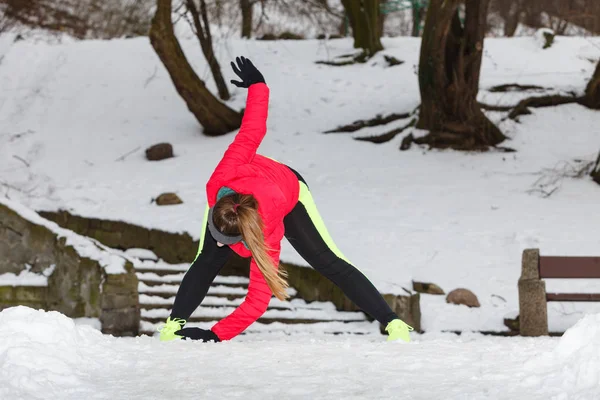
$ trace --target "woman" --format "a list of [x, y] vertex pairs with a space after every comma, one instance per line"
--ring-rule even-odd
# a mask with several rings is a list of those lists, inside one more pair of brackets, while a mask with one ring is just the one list
[[[286, 299], [287, 282], [283, 273], [278, 269], [281, 241], [284, 236], [308, 263], [342, 289], [346, 296], [360, 308], [385, 326], [389, 340], [401, 339], [408, 342], [412, 328], [398, 318], [369, 280], [346, 259], [332, 241], [319, 215], [306, 182], [295, 170], [256, 153], [266, 132], [269, 90], [262, 75], [248, 59], [237, 57], [237, 66], [232, 62], [232, 68], [242, 81], [230, 81], [237, 86], [249, 89], [246, 108], [240, 130], [217, 166], [206, 186], [208, 201], [197, 256], [184, 277], [176, 297], [171, 314], [163, 327], [159, 328], [161, 341], [184, 338], [217, 342], [234, 338], [259, 318], [266, 310], [273, 294], [280, 300]], [[187, 319], [200, 304], [219, 271], [233, 252], [243, 257], [252, 257], [247, 297], [235, 311], [208, 330], [197, 328], [184, 328]]]

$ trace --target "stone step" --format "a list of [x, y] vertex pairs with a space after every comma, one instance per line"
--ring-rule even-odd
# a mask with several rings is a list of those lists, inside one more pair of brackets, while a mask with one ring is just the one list
[[[179, 281], [174, 279], [169, 281], [162, 280], [141, 279], [138, 277], [139, 282], [141, 282], [149, 286], [160, 286], [164, 284], [176, 284], [178, 287], [181, 283], [180, 279]], [[212, 287], [219, 286], [225, 286], [235, 288], [242, 288], [246, 291], [248, 286], [249, 285], [241, 283], [213, 283]]]
[[[260, 317], [257, 321], [265, 324], [269, 324], [277, 322], [287, 324], [303, 324], [320, 323], [331, 322], [331, 319], [321, 319], [299, 318], [291, 318], [269, 317]], [[216, 322], [223, 318], [214, 317], [207, 316], [203, 317], [190, 317], [187, 322]], [[158, 317], [143, 317], [141, 321], [146, 321], [152, 323], [164, 323], [167, 317], [162, 318]], [[354, 321], [343, 321], [346, 322], [359, 322], [362, 320], [356, 320]]]
[[[179, 284], [170, 284], [148, 285], [143, 282], [139, 282], [138, 287], [138, 292], [141, 294], [145, 294], [159, 296], [165, 298], [175, 296], [179, 288]], [[226, 286], [219, 284], [218, 285], [210, 287], [207, 294], [213, 296], [220, 297], [224, 297], [232, 299], [245, 297], [247, 293], [247, 288]], [[295, 298], [297, 292], [292, 288], [288, 288], [287, 292], [291, 298]]]
[[[359, 322], [343, 322], [339, 321], [319, 322], [313, 322], [302, 324], [293, 324], [277, 322], [265, 323], [259, 320], [250, 326], [239, 336], [240, 338], [249, 337], [259, 334], [282, 334], [286, 335], [309, 334], [326, 334], [337, 335], [341, 334], [364, 335], [381, 335], [379, 324], [376, 322], [363, 321]], [[140, 335], [159, 336], [158, 328], [164, 325], [164, 321], [154, 323], [147, 321], [141, 321], [140, 326]], [[206, 322], [188, 322], [185, 327], [198, 327], [204, 329], [209, 329], [213, 326], [215, 321], [210, 321]]]
[[[272, 308], [267, 310], [259, 320], [264, 323], [278, 322], [291, 324], [304, 323], [326, 322], [333, 321], [358, 322], [367, 320], [365, 314], [360, 312], [342, 312], [318, 309], [274, 309]], [[190, 322], [203, 322], [220, 320], [235, 311], [236, 307], [223, 306], [215, 307], [208, 307], [200, 306], [187, 320]], [[142, 306], [141, 313], [141, 318], [146, 321], [157, 323], [165, 320], [170, 314], [170, 310], [161, 308], [155, 309], [147, 309]]]
[[[148, 292], [144, 291], [140, 291], [139, 294], [140, 296], [145, 295], [149, 295], [162, 298], [163, 300], [174, 298], [175, 293], [168, 291], [161, 291], [155, 290], [157, 291], [150, 291]], [[238, 299], [242, 300], [245, 298], [245, 294], [236, 294], [216, 293], [212, 293], [211, 296], [216, 297], [223, 298], [229, 300], [234, 300]]]
[[[335, 308], [332, 303], [315, 302], [307, 303], [302, 299], [294, 299], [286, 301], [279, 300], [273, 297], [269, 305], [269, 309], [290, 310], [300, 310], [304, 309], [321, 310], [327, 310], [331, 312], [335, 312]], [[149, 309], [171, 309], [175, 300], [175, 296], [166, 297], [144, 294], [140, 294], [139, 301], [142, 308]], [[237, 307], [243, 302], [243, 298], [239, 298], [229, 299], [225, 297], [211, 296], [206, 296], [202, 302], [202, 307]]]
[[[157, 286], [163, 284], [180, 284], [186, 272], [175, 272], [171, 271], [167, 274], [160, 275], [153, 272], [141, 272], [136, 269], [136, 274], [140, 282], [143, 282], [149, 286]], [[244, 277], [226, 276], [217, 276], [213, 282], [213, 285], [248, 288], [249, 279]]]
[[[138, 287], [139, 293], [149, 294], [160, 293], [168, 293], [172, 296], [176, 295], [179, 288], [179, 284], [168, 284], [164, 283], [157, 285], [148, 285], [143, 282], [139, 282]], [[210, 295], [230, 295], [245, 296], [247, 293], [247, 289], [243, 288], [236, 287], [232, 287], [221, 285], [210, 286], [208, 293]]]

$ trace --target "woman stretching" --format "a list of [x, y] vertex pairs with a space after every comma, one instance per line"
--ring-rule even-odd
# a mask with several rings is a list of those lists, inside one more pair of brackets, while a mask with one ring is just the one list
[[[409, 342], [412, 328], [397, 317], [371, 282], [345, 258], [333, 242], [320, 217], [306, 182], [297, 172], [285, 165], [255, 153], [266, 133], [269, 91], [262, 75], [248, 58], [237, 57], [237, 66], [232, 62], [232, 68], [242, 81], [230, 81], [237, 86], [249, 89], [241, 128], [214, 171], [207, 184], [207, 206], [197, 255], [183, 279], [176, 296], [172, 311], [164, 326], [160, 328], [160, 340], [187, 339], [219, 342], [236, 337], [266, 312], [273, 293], [280, 301], [287, 298], [285, 276], [279, 268], [280, 242], [285, 236], [298, 253], [314, 268], [343, 290], [346, 296], [361, 309], [386, 327], [389, 341], [399, 339]], [[233, 252], [243, 257], [251, 257], [248, 292], [246, 298], [235, 311], [208, 330], [197, 328], [184, 328], [186, 321], [203, 300], [212, 282]]]

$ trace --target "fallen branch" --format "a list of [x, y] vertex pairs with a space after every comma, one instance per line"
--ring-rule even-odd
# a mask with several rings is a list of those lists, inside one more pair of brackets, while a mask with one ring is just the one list
[[387, 116], [378, 115], [374, 118], [369, 120], [360, 120], [356, 121], [351, 124], [343, 126], [324, 132], [325, 133], [351, 133], [366, 127], [370, 127], [375, 126], [384, 125], [396, 120], [405, 119], [409, 117], [413, 113], [403, 113], [401, 114], [391, 114]]
[[522, 85], [514, 83], [512, 84], [506, 84], [494, 86], [487, 90], [490, 92], [506, 92], [534, 90], [547, 90], [549, 89], [540, 86], [534, 85]]
[[354, 60], [347, 60], [345, 61], [317, 61], [314, 63], [318, 64], [332, 66], [341, 66], [352, 65], [358, 63]]
[[141, 146], [138, 146], [138, 147], [123, 155], [116, 159], [115, 161], [123, 161], [126, 157], [135, 152], [141, 148]]
[[327, 61], [317, 61], [314, 63], [323, 65], [334, 66], [342, 66], [351, 65], [359, 63], [364, 63], [370, 58], [366, 52], [362, 52], [358, 54], [343, 55], [336, 58], [339, 60]]
[[16, 155], [13, 155], [13, 159], [14, 158], [22, 162], [28, 167], [30, 167], [30, 165], [27, 161], [20, 157]]
[[414, 140], [414, 136], [411, 133], [404, 138], [401, 143], [400, 150], [403, 151], [410, 149], [411, 146]]
[[401, 60], [400, 60], [395, 57], [386, 55], [384, 55], [384, 58], [387, 63], [388, 63], [389, 67], [390, 67], [403, 64], [405, 62]]
[[532, 97], [521, 100], [513, 110], [508, 115], [509, 118], [515, 120], [518, 116], [531, 114], [529, 107], [537, 108], [561, 105], [572, 103], [582, 103], [584, 98], [580, 97], [572, 97], [560, 95], [548, 95], [550, 96]]
[[596, 183], [600, 184], [600, 151], [594, 165], [591, 170], [591, 172], [590, 174], [592, 178]]
[[379, 144], [387, 142], [391, 140], [408, 128], [414, 126], [418, 120], [414, 117], [409, 123], [399, 128], [397, 128], [381, 135], [365, 137], [358, 137], [353, 139], [360, 141], [368, 141], [374, 143]]
[[503, 112], [512, 110], [515, 106], [510, 106], [492, 105], [480, 102], [478, 102], [480, 108], [485, 110], [492, 111], [499, 111]]
[[153, 72], [152, 75], [148, 78], [146, 80], [144, 84], [144, 88], [145, 88], [153, 81], [157, 74], [157, 68], [155, 67]]

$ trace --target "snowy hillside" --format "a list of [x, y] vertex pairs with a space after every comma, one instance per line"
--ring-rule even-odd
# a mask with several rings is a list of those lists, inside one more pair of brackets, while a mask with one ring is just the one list
[[[227, 63], [237, 55], [249, 56], [261, 70], [271, 89], [269, 132], [259, 151], [294, 167], [306, 177], [331, 234], [344, 253], [386, 293], [403, 293], [413, 280], [438, 283], [446, 292], [461, 286], [475, 291], [482, 306], [478, 309], [447, 305], [442, 295], [421, 297], [424, 330], [503, 330], [503, 316], [517, 312], [517, 283], [522, 249], [538, 246], [545, 255], [600, 255], [600, 239], [594, 230], [600, 223], [600, 187], [588, 179], [560, 178], [563, 174], [594, 158], [600, 148], [600, 114], [576, 105], [537, 109], [517, 123], [504, 119], [505, 113], [488, 113], [510, 139], [504, 145], [518, 150], [514, 153], [467, 154], [450, 151], [398, 150], [402, 136], [382, 145], [353, 141], [352, 136], [366, 136], [407, 124], [405, 120], [351, 134], [322, 134], [327, 130], [359, 119], [414, 110], [420, 101], [416, 73], [420, 41], [412, 38], [383, 39], [386, 50], [367, 64], [348, 67], [329, 67], [313, 63], [351, 51], [352, 40], [273, 42], [229, 40], [220, 44], [218, 55], [227, 81], [233, 77]], [[0, 41], [0, 194], [40, 211], [64, 209], [83, 216], [116, 219], [167, 231], [187, 232], [198, 239], [205, 200], [205, 183], [234, 134], [208, 139], [173, 88], [171, 80], [146, 39], [73, 42], [54, 45], [30, 41], [13, 42], [5, 35]], [[480, 100], [488, 104], [513, 104], [532, 93], [495, 93], [485, 90], [496, 84], [517, 83], [539, 85], [548, 93], [581, 92], [600, 54], [600, 39], [558, 37], [554, 46], [544, 51], [532, 37], [486, 40], [482, 71]], [[550, 330], [564, 330], [582, 317], [581, 308], [600, 310], [598, 305], [553, 304], [550, 308]], [[192, 39], [181, 42], [189, 59], [211, 90], [215, 89], [197, 41]], [[143, 151], [153, 143], [172, 142], [176, 157], [159, 163], [146, 162]], [[165, 191], [174, 191], [185, 201], [182, 205], [159, 208], [150, 201]], [[570, 285], [571, 290], [598, 291], [596, 282], [548, 282], [549, 290]], [[238, 110], [244, 106], [246, 91], [231, 87], [235, 98], [229, 104]], [[281, 256], [284, 261], [305, 264], [286, 242]], [[393, 55], [406, 62], [399, 66], [387, 67], [382, 55]], [[540, 184], [549, 184], [544, 190], [558, 189], [547, 199], [538, 190]]]

